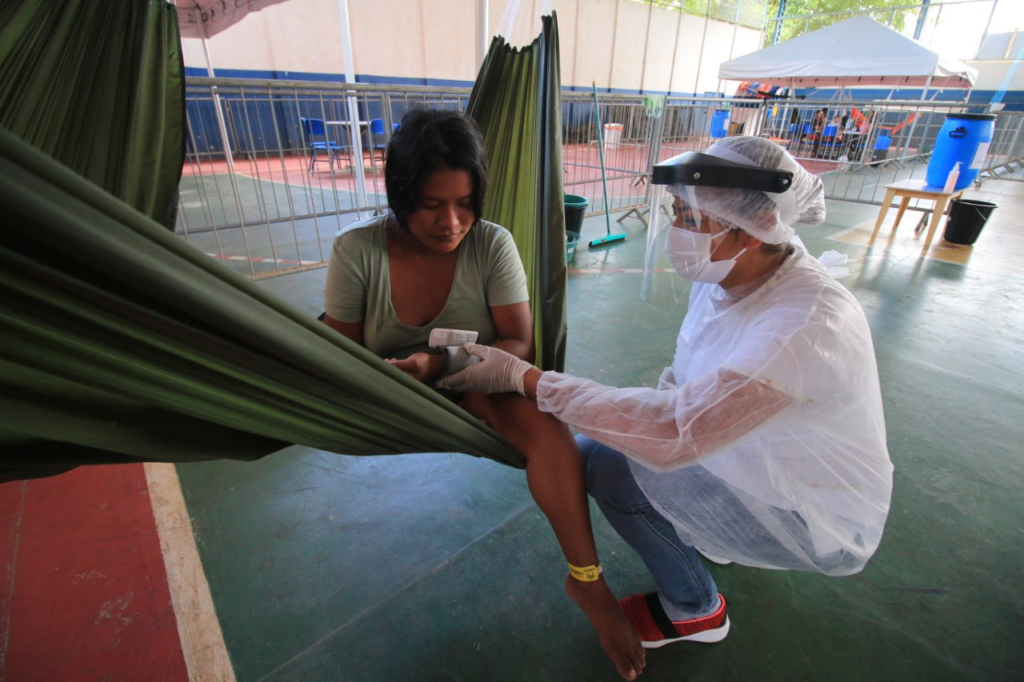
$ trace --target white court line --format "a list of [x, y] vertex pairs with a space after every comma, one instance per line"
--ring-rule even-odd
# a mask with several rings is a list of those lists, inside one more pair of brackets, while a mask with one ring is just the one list
[[165, 463], [145, 463], [144, 467], [161, 549], [163, 556], [181, 644], [190, 682], [234, 682], [236, 678], [224, 640], [206, 578], [198, 553], [190, 519], [183, 498], [178, 477], [174, 465]]

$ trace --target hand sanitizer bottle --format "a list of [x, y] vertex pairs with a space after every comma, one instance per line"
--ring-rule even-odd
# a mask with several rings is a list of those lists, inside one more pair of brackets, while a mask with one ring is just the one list
[[959, 175], [961, 162], [957, 161], [951, 170], [948, 175], [944, 185], [943, 190], [946, 193], [951, 193], [954, 191]]

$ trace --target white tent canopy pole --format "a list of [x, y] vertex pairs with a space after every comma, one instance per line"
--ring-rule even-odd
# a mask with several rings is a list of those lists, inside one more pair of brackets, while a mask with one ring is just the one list
[[[229, 169], [234, 169], [233, 154], [231, 148], [220, 99], [216, 86], [211, 86], [212, 95], [215, 108], [215, 114], [223, 144], [224, 155]], [[213, 68], [211, 55], [207, 37], [201, 39], [203, 45], [207, 68], [208, 77], [214, 78], [215, 73]]]

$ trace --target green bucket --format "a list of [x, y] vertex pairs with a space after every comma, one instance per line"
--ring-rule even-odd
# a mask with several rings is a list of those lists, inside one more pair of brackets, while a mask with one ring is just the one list
[[566, 253], [567, 263], [571, 263], [574, 257], [580, 238], [580, 234], [576, 232], [568, 231], [566, 232], [567, 242]]
[[572, 262], [581, 234], [584, 215], [589, 202], [585, 197], [569, 194], [564, 194], [564, 205], [567, 246], [567, 263]]

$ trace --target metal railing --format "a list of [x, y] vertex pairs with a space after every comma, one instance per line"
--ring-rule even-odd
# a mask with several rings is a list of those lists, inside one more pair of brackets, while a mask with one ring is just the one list
[[[180, 199], [176, 232], [198, 247], [255, 278], [325, 264], [333, 236], [343, 225], [386, 209], [383, 175], [383, 152], [395, 124], [410, 108], [423, 107], [465, 110], [470, 90], [406, 86], [345, 85], [235, 79], [189, 78], [186, 86], [187, 154], [179, 190]], [[327, 139], [306, 140], [303, 119], [324, 120], [332, 147], [311, 151], [309, 142], [325, 143]]]
[[987, 179], [1000, 179], [1018, 181], [1024, 181], [1024, 113], [1016, 112], [1000, 112], [996, 120], [993, 137], [982, 165], [977, 182], [979, 186]]
[[[467, 88], [449, 88], [194, 78], [187, 82], [188, 152], [181, 182], [177, 232], [194, 245], [254, 278], [325, 265], [335, 233], [350, 222], [387, 210], [383, 178], [383, 151], [395, 124], [413, 106], [465, 110], [470, 92]], [[649, 196], [648, 173], [653, 164], [685, 151], [702, 151], [723, 136], [741, 134], [766, 136], [788, 149], [805, 168], [823, 177], [827, 198], [879, 204], [886, 184], [907, 177], [922, 177], [946, 114], [967, 111], [964, 103], [876, 101], [868, 102], [827, 102], [602, 94], [595, 112], [593, 93], [564, 91], [562, 98], [564, 192], [587, 198], [589, 215], [610, 211], [643, 219]], [[979, 181], [992, 177], [1024, 179], [1024, 114], [1000, 113]], [[855, 109], [871, 116], [862, 134], [814, 127], [814, 113], [825, 107], [829, 123], [835, 114], [849, 117]], [[302, 118], [322, 119], [335, 148], [311, 152], [303, 133]]]

